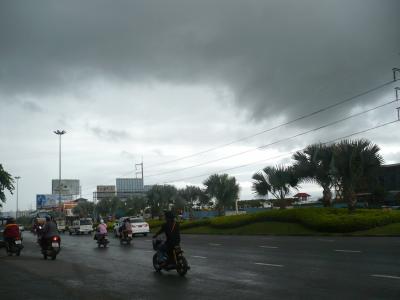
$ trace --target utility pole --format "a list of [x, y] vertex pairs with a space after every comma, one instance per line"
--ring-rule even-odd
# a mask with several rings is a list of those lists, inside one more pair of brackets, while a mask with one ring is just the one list
[[58, 187], [59, 193], [59, 207], [61, 207], [61, 136], [67, 132], [63, 130], [57, 130], [53, 132], [59, 136], [59, 183]]
[[[136, 178], [138, 178], [137, 175], [139, 174], [141, 175], [142, 183], [143, 187], [142, 185], [143, 192], [144, 190], [144, 170], [143, 163], [143, 159], [142, 157], [142, 162], [139, 164], [135, 164], [135, 172]], [[137, 167], [140, 166], [140, 170], [138, 171], [137, 172]]]
[[[399, 99], [400, 94], [399, 96], [400, 87], [395, 87], [395, 93], [397, 104], [398, 105], [399, 105], [400, 97]], [[398, 121], [400, 121], [400, 106], [399, 106], [395, 109], [397, 109], [397, 113]]]
[[398, 74], [400, 77], [400, 68], [394, 68], [392, 69], [393, 73], [393, 81], [395, 81], [399, 80], [397, 77]]
[[16, 199], [16, 224], [17, 222], [18, 216], [19, 206], [18, 208], [19, 194], [19, 179], [22, 177], [18, 176], [13, 177], [15, 178], [17, 183], [17, 187], [16, 192], [17, 190]]

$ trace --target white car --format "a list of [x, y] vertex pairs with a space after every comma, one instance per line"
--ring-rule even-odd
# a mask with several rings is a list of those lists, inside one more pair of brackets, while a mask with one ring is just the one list
[[129, 218], [132, 227], [132, 231], [133, 235], [142, 234], [145, 236], [150, 232], [149, 223], [145, 222], [143, 218], [140, 217], [124, 217], [119, 219], [118, 224], [117, 222], [114, 226], [114, 233], [116, 237], [119, 237], [120, 233], [119, 234], [119, 229], [122, 225], [124, 220], [127, 218]]

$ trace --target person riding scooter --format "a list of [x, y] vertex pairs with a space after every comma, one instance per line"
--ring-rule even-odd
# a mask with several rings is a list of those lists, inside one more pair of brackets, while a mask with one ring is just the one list
[[130, 233], [132, 233], [132, 226], [129, 218], [126, 218], [123, 222], [122, 226], [120, 228], [120, 235], [122, 239], [126, 239], [127, 235]]
[[7, 220], [6, 226], [3, 233], [5, 244], [6, 242], [6, 247], [9, 248], [11, 243], [16, 239], [19, 239], [21, 235], [20, 232], [19, 227], [16, 223], [15, 219], [11, 218]]
[[95, 235], [95, 240], [99, 240], [105, 238], [107, 235], [107, 226], [104, 221], [105, 220], [101, 220], [99, 225], [98, 225], [96, 234]]
[[175, 246], [179, 246], [180, 242], [180, 234], [179, 223], [176, 222], [174, 214], [170, 211], [166, 211], [165, 214], [165, 218], [166, 222], [162, 225], [160, 229], [153, 237], [154, 238], [155, 238], [162, 233], [165, 233], [166, 237], [166, 241], [165, 242], [161, 247], [163, 248], [163, 252], [167, 254], [168, 259], [165, 263], [167, 264], [171, 262], [173, 254], [173, 250]]
[[58, 232], [57, 225], [52, 221], [50, 216], [46, 216], [46, 222], [44, 225], [41, 233], [40, 244], [42, 248], [45, 248], [48, 244], [50, 240], [53, 236], [58, 236]]

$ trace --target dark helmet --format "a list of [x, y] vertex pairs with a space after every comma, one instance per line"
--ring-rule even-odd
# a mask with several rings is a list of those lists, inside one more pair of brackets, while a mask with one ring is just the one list
[[47, 222], [51, 220], [51, 218], [48, 214], [45, 218]]
[[126, 218], [125, 221], [126, 222], [130, 222], [130, 218]]
[[173, 212], [171, 211], [167, 211], [163, 214], [165, 214], [165, 218], [168, 220], [173, 220], [175, 217]]

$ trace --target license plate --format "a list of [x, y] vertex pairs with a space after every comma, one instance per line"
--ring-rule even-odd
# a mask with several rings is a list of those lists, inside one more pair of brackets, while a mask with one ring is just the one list
[[59, 246], [59, 244], [55, 242], [53, 242], [52, 245], [53, 248], [58, 248]]
[[128, 237], [131, 238], [132, 238], [132, 234], [128, 234]]
[[21, 244], [21, 240], [16, 240], [15, 243], [16, 244], [18, 245]]

